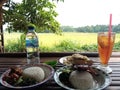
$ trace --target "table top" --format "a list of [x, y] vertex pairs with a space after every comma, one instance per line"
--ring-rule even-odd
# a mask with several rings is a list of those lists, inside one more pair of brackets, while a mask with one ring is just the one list
[[[113, 71], [112, 74], [110, 74], [112, 81], [112, 83], [104, 90], [120, 90], [120, 52], [118, 53], [119, 52], [115, 53], [111, 56], [109, 63], [110, 68], [111, 67]], [[17, 65], [22, 65], [26, 64], [26, 59], [25, 54], [0, 54], [0, 75], [6, 70], [11, 67]], [[73, 54], [74, 53], [53, 53], [55, 54], [51, 53], [43, 53], [42, 55], [41, 53], [40, 59], [41, 63], [48, 61], [55, 60], [57, 60], [62, 57], [65, 56]], [[61, 87], [56, 83], [55, 82], [53, 78], [53, 76], [49, 81], [45, 83], [41, 86], [35, 89], [36, 90], [63, 90], [63, 88]], [[81, 53], [85, 55], [86, 55], [91, 59], [98, 61], [98, 62], [94, 64], [99, 65], [99, 58], [97, 53]], [[55, 70], [56, 70], [64, 65], [61, 65], [63, 64], [58, 63], [55, 68]], [[0, 90], [10, 90], [6, 88], [0, 84]]]

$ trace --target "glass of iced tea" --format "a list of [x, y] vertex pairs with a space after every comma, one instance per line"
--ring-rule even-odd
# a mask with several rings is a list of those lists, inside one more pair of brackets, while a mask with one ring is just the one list
[[112, 70], [108, 65], [109, 60], [112, 53], [112, 50], [114, 45], [115, 37], [115, 33], [113, 32], [109, 33], [107, 32], [102, 32], [98, 33], [97, 42], [98, 40], [98, 50], [100, 59], [101, 65], [97, 67], [108, 73], [112, 73]]

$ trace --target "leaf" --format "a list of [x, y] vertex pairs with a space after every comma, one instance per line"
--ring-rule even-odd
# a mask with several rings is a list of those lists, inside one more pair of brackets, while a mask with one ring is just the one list
[[54, 69], [57, 63], [57, 60], [53, 60], [51, 61], [46, 61], [45, 64], [52, 66]]
[[23, 82], [23, 78], [22, 80], [23, 77], [22, 76], [16, 81], [15, 85], [18, 85]]

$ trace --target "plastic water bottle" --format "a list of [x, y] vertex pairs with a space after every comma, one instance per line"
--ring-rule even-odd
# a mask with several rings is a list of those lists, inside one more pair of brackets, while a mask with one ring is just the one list
[[28, 26], [28, 31], [26, 35], [26, 44], [27, 58], [27, 63], [30, 64], [36, 64], [40, 63], [39, 52], [39, 45], [38, 38], [36, 34], [34, 26]]

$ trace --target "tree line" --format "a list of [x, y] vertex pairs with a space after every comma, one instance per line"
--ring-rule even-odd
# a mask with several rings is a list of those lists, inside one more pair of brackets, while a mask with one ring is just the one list
[[[61, 30], [64, 32], [84, 32], [85, 33], [86, 32], [93, 33], [100, 32], [104, 32], [102, 31], [107, 32], [109, 28], [109, 26], [107, 25], [94, 25], [96, 26], [90, 25], [92, 26], [88, 26], [78, 27], [76, 28], [72, 26], [61, 26]], [[115, 32], [120, 33], [120, 24], [116, 25], [112, 25], [112, 31]]]

